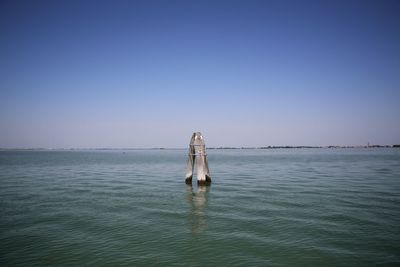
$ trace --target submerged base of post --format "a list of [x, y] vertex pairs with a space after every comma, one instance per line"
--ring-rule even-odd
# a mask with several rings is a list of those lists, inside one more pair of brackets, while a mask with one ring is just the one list
[[192, 177], [189, 177], [185, 179], [185, 183], [189, 185], [192, 185]]
[[[197, 180], [197, 184], [200, 186], [207, 186], [211, 185], [211, 178], [207, 176], [206, 175], [206, 180]], [[185, 183], [188, 185], [192, 185], [192, 177], [189, 177], [185, 179]]]
[[207, 186], [211, 185], [211, 178], [207, 176], [206, 175], [206, 180], [198, 180], [197, 183], [198, 185], [203, 186]]

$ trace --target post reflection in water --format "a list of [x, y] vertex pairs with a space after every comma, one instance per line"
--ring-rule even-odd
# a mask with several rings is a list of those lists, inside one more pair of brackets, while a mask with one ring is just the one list
[[191, 207], [188, 218], [191, 226], [191, 234], [199, 234], [205, 231], [208, 226], [206, 210], [209, 194], [210, 186], [197, 186], [197, 192], [195, 192], [192, 186], [188, 184], [187, 189], [187, 201], [190, 203]]

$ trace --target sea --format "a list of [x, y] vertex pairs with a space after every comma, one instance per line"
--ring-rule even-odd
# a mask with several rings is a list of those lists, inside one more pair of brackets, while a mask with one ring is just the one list
[[116, 150], [0, 151], [0, 266], [400, 266], [400, 148], [323, 148], [317, 149], [305, 148], [301, 149], [208, 149], [208, 160], [212, 181], [211, 186], [199, 187], [193, 178], [193, 187], [185, 184], [186, 163], [188, 151], [184, 149], [142, 150]]

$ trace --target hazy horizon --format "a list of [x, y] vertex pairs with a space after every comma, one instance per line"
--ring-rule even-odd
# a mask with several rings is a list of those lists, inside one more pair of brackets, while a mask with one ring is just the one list
[[[206, 149], [278, 149], [291, 148], [295, 149], [302, 148], [306, 149], [311, 148], [350, 148], [377, 148], [398, 147], [400, 144], [372, 144], [369, 143], [365, 144], [356, 144], [348, 145], [337, 144], [325, 145], [283, 145], [285, 144], [277, 145], [270, 145], [248, 146], [210, 146], [206, 144]], [[164, 150], [187, 150], [189, 145], [182, 147], [167, 147], [163, 146], [153, 147], [92, 147], [0, 147], [0, 150]]]
[[298, 146], [363, 145], [371, 144], [392, 145], [400, 143], [400, 87], [400, 1], [379, 1], [94, 1], [1, 1], [0, 6], [0, 72], [0, 148], [186, 148], [193, 132], [202, 131], [208, 147], [251, 147], [287, 145]]

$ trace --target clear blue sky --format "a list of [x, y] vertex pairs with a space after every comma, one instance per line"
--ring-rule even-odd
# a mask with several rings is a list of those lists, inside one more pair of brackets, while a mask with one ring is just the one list
[[0, 1], [0, 147], [77, 147], [186, 147], [194, 130], [203, 132], [208, 146], [320, 145], [341, 144], [400, 144], [400, 1], [377, 0], [371, 1], [164, 1]]

